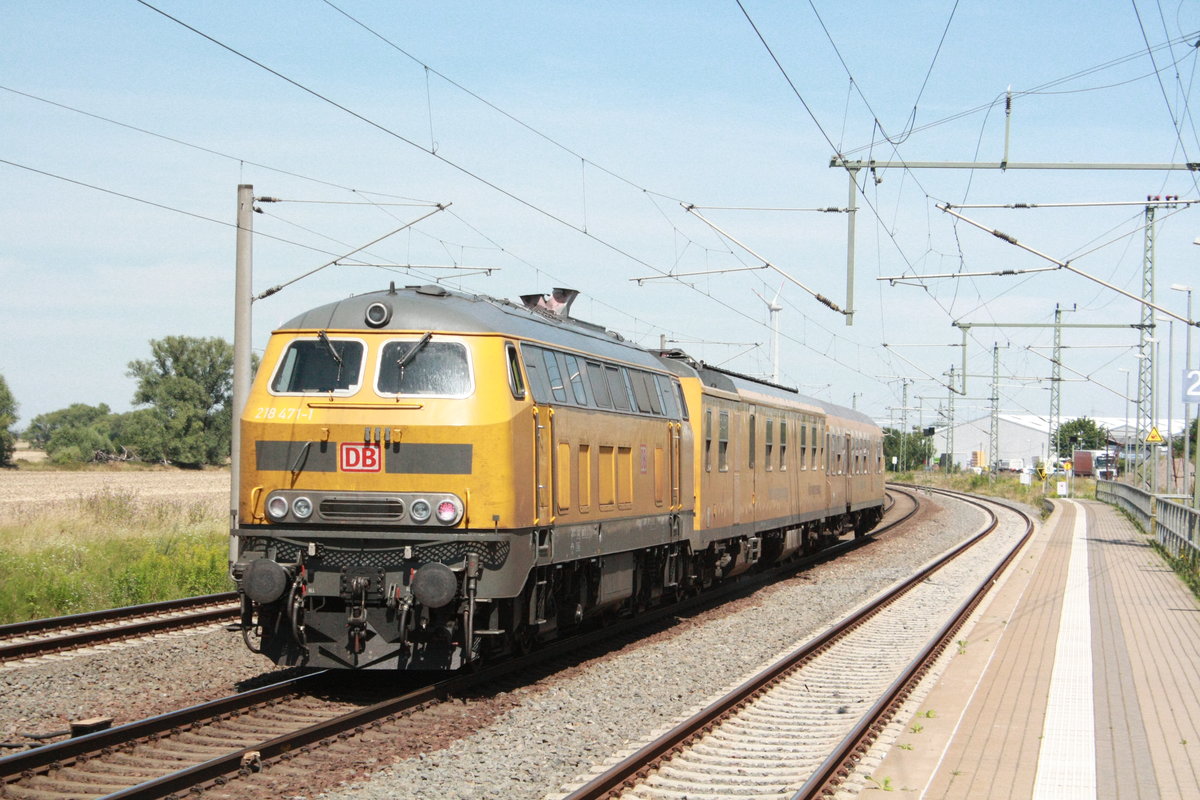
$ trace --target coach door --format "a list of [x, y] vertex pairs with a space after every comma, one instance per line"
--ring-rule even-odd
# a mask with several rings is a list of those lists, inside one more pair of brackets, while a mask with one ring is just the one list
[[544, 406], [535, 406], [533, 410], [534, 428], [534, 461], [535, 525], [550, 525], [553, 521], [551, 504], [554, 493], [553, 481], [555, 480], [553, 420], [554, 410]]

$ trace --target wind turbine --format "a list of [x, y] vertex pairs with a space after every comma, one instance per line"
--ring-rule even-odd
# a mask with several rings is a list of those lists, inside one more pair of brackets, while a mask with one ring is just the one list
[[780, 380], [779, 355], [779, 329], [778, 314], [783, 308], [778, 302], [784, 284], [782, 282], [773, 299], [769, 301], [762, 295], [752, 288], [753, 292], [766, 304], [770, 313], [770, 322], [772, 341], [772, 382], [778, 384]]

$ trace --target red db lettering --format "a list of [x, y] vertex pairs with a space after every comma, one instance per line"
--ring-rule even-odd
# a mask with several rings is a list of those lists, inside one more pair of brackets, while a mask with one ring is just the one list
[[340, 470], [350, 472], [381, 472], [382, 461], [379, 445], [368, 443], [341, 443], [339, 451]]

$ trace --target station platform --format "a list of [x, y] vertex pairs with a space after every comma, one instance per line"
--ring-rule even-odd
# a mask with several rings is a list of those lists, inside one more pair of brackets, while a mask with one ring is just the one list
[[1200, 798], [1200, 604], [1128, 519], [1107, 504], [1083, 500], [1054, 500], [1055, 507], [960, 636], [959, 646], [911, 718], [893, 723], [904, 727], [861, 796], [871, 798], [1067, 800], [1094, 798], [1189, 800]]

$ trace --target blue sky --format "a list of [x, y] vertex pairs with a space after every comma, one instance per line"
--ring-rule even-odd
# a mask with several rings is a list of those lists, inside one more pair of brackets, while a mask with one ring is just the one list
[[[311, 306], [353, 293], [441, 279], [454, 288], [509, 298], [562, 285], [582, 290], [574, 313], [651, 347], [664, 335], [701, 359], [745, 373], [769, 374], [771, 355], [766, 297], [781, 297], [782, 382], [886, 420], [897, 419], [906, 377], [912, 421], [932, 423], [947, 394], [943, 373], [962, 364], [961, 335], [951, 323], [1049, 323], [1060, 303], [1067, 322], [1121, 324], [1140, 320], [1138, 304], [1068, 271], [890, 284], [882, 276], [1034, 269], [1048, 263], [950, 217], [936, 203], [1136, 202], [1163, 193], [1200, 200], [1193, 173], [888, 170], [859, 176], [854, 326], [771, 269], [716, 273], [763, 263], [681, 207], [694, 203], [706, 218], [796, 281], [846, 306], [846, 214], [761, 208], [843, 208], [849, 191], [846, 171], [828, 167], [833, 152], [883, 161], [1000, 161], [1005, 149], [1004, 92], [1014, 91], [1008, 158], [1014, 162], [1180, 163], [1200, 160], [1200, 142], [1192, 112], [1200, 20], [1196, 4], [915, 2], [571, 3], [184, 2], [8, 3], [0, 15], [0, 196], [0, 370], [20, 404], [21, 427], [37, 414], [82, 401], [128, 410], [134, 389], [125, 364], [149, 354], [149, 340], [172, 334], [232, 337], [235, 187], [286, 200], [255, 216], [255, 290], [281, 283], [417, 218], [435, 201], [451, 207], [370, 249], [371, 264], [487, 267], [491, 275], [427, 268], [334, 266], [254, 305], [255, 347], [260, 348], [272, 327]], [[1124, 290], [1140, 294], [1143, 252], [1141, 205], [1037, 210], [975, 209], [961, 212]], [[1047, 413], [1052, 333], [1046, 328], [975, 328], [967, 346], [968, 396], [955, 399], [960, 420], [987, 413], [993, 342], [1002, 344], [1001, 409], [1013, 413]], [[1063, 417], [1123, 415], [1124, 368], [1136, 371], [1136, 333], [1131, 330], [1064, 330]], [[1157, 301], [1184, 316], [1185, 296], [1168, 285], [1200, 285], [1200, 208], [1182, 207], [1157, 212]], [[1175, 368], [1183, 369], [1185, 327], [1175, 324]], [[704, 271], [712, 275], [638, 283], [635, 278]], [[1168, 332], [1160, 327], [1165, 385]]]

